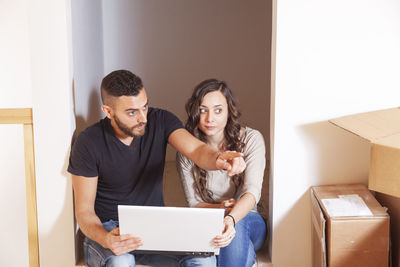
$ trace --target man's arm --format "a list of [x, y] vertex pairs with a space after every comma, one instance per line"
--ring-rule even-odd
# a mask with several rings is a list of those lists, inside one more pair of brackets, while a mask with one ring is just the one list
[[243, 172], [246, 167], [244, 160], [241, 153], [232, 151], [228, 151], [220, 153], [216, 151], [210, 146], [197, 139], [186, 130], [181, 128], [176, 130], [170, 134], [168, 141], [173, 147], [185, 156], [191, 160], [198, 166], [203, 169], [208, 170], [217, 170], [224, 169], [228, 170], [228, 175], [232, 176], [233, 175]]
[[140, 239], [131, 235], [119, 235], [119, 227], [110, 232], [108, 232], [104, 229], [100, 220], [94, 210], [94, 206], [97, 188], [98, 177], [93, 177], [89, 178], [81, 176], [72, 175], [74, 193], [75, 209], [75, 215], [79, 226], [83, 233], [89, 238], [100, 244], [100, 245], [113, 251], [114, 255], [120, 255], [136, 249], [143, 244]]

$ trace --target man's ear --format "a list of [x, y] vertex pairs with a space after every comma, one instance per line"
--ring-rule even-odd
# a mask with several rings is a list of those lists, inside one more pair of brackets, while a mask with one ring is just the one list
[[111, 119], [112, 109], [110, 106], [106, 105], [102, 105], [101, 108], [104, 114], [110, 119]]

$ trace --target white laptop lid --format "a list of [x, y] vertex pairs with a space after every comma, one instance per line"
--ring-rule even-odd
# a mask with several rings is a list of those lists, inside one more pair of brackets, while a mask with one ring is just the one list
[[119, 205], [118, 210], [120, 234], [132, 234], [142, 239], [143, 245], [135, 251], [148, 252], [164, 252], [197, 255], [219, 255], [219, 248], [214, 247], [212, 241], [216, 236], [221, 234], [223, 229], [223, 223], [224, 209], [194, 208], [162, 207], [142, 206]]

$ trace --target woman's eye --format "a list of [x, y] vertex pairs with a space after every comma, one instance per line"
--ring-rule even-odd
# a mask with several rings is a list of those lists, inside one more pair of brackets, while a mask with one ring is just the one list
[[200, 109], [200, 113], [205, 114], [203, 113], [207, 113], [207, 109]]
[[216, 109], [215, 112], [216, 114], [220, 114], [222, 111], [222, 109]]

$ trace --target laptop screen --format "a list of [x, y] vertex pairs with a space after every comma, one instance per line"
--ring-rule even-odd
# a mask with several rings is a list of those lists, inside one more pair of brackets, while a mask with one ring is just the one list
[[224, 209], [163, 207], [143, 206], [118, 205], [118, 210], [120, 234], [132, 234], [142, 239], [143, 245], [135, 251], [145, 253], [159, 253], [166, 252], [172, 254], [209, 255], [219, 255], [219, 248], [214, 247], [212, 241], [216, 236], [221, 234], [223, 229], [223, 223]]

